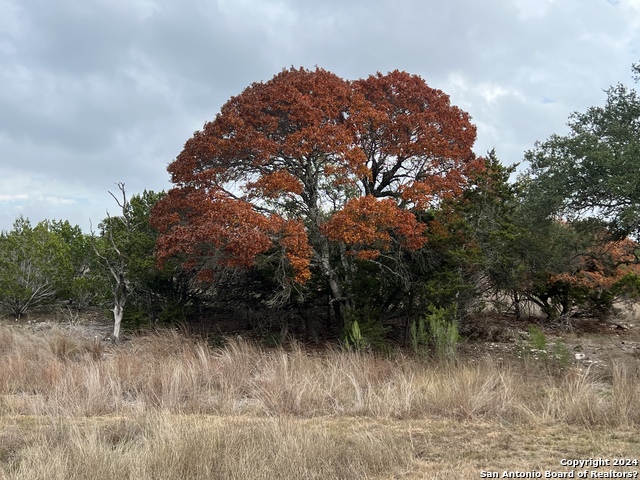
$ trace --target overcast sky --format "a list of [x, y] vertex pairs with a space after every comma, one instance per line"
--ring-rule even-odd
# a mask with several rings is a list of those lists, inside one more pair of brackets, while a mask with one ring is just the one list
[[398, 69], [422, 76], [429, 85], [449, 93], [453, 103], [470, 113], [479, 131], [475, 150], [479, 155], [494, 147], [504, 164], [521, 161], [524, 151], [553, 133], [566, 133], [568, 114], [605, 102], [604, 89], [618, 82], [632, 84], [630, 65], [640, 59], [640, 0], [122, 0], [0, 0], [0, 229], [9, 229], [20, 213], [35, 223], [43, 219], [66, 219], [88, 231], [90, 218], [94, 226], [109, 212], [117, 213], [117, 207], [107, 192], [116, 189], [114, 182], [125, 182], [129, 194], [170, 188], [166, 166], [179, 154], [186, 140], [216, 114], [230, 96], [238, 94], [253, 81], [266, 81], [284, 68], [320, 66], [350, 80]]

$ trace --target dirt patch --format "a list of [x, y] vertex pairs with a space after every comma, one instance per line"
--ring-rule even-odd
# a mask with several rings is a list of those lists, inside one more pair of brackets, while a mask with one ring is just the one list
[[[550, 325], [539, 318], [533, 317], [518, 320], [510, 316], [488, 315], [470, 321], [463, 327], [463, 333], [467, 339], [462, 343], [460, 350], [463, 357], [471, 358], [488, 356], [496, 360], [503, 360], [521, 358], [524, 353], [529, 352], [538, 357], [548, 356], [564, 352], [567, 363], [595, 369], [607, 368], [613, 362], [637, 362], [640, 366], [640, 327], [635, 323], [616, 317], [609, 320], [590, 318], [574, 318], [569, 325]], [[548, 349], [536, 355], [536, 341], [530, 332], [530, 325], [543, 334]]]
[[97, 338], [101, 340], [108, 341], [113, 330], [112, 320], [104, 315], [100, 310], [89, 311], [73, 316], [62, 310], [50, 312], [30, 312], [29, 316], [20, 319], [16, 319], [5, 315], [0, 318], [0, 325], [9, 326], [34, 332], [44, 332], [54, 329], [63, 329], [76, 334], [81, 337], [91, 339]]

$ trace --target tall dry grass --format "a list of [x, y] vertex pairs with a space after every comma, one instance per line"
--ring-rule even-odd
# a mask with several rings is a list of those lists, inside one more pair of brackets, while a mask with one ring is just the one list
[[335, 350], [312, 354], [297, 344], [288, 349], [264, 350], [244, 340], [231, 339], [224, 348], [211, 348], [204, 342], [172, 332], [144, 336], [119, 346], [110, 346], [57, 329], [36, 333], [18, 331], [9, 327], [0, 327], [0, 413], [8, 415], [95, 416], [164, 411], [180, 414], [249, 415], [289, 415], [308, 417], [333, 415], [404, 419], [432, 416], [467, 419], [490, 418], [514, 423], [557, 422], [585, 425], [632, 425], [640, 423], [640, 410], [636, 406], [640, 393], [638, 368], [630, 364], [614, 364], [608, 375], [570, 367], [563, 375], [551, 375], [546, 370], [516, 363], [498, 365], [489, 360], [473, 363], [430, 363], [402, 354], [390, 358]]
[[[447, 363], [429, 362], [399, 353], [391, 358], [336, 350], [312, 353], [295, 343], [286, 349], [265, 350], [252, 343], [232, 338], [223, 348], [212, 348], [202, 341], [173, 332], [149, 335], [115, 346], [57, 328], [35, 332], [0, 326], [0, 479], [141, 479], [386, 478], [405, 475], [435, 444], [416, 427], [426, 420], [508, 426], [531, 432], [559, 424], [572, 428], [629, 428], [640, 424], [638, 367], [631, 364], [615, 364], [605, 374], [571, 367], [559, 375], [533, 363], [498, 364], [491, 361]], [[455, 476], [477, 476], [478, 469], [472, 458], [460, 464], [457, 450], [465, 447], [461, 442], [434, 459], [452, 458], [449, 464], [437, 464]]]
[[98, 419], [80, 423], [56, 421], [40, 426], [28, 442], [29, 446], [18, 451], [20, 457], [0, 471], [7, 478], [15, 480], [80, 480], [93, 479], [118, 480], [129, 478], [140, 480], [185, 479], [235, 479], [242, 480], [283, 478], [326, 479], [370, 478], [397, 469], [406, 469], [411, 461], [409, 440], [388, 439], [382, 432], [338, 432], [315, 425], [312, 429], [286, 418], [246, 419], [235, 417], [214, 419], [198, 416], [176, 416], [157, 412], [138, 415], [125, 420], [107, 421]]

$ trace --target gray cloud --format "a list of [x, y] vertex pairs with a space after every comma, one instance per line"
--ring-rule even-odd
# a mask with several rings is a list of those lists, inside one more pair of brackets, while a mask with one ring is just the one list
[[349, 79], [400, 68], [422, 76], [429, 84], [450, 94], [453, 102], [469, 112], [478, 126], [478, 154], [494, 146], [507, 164], [521, 160], [524, 151], [554, 132], [563, 133], [569, 113], [604, 101], [603, 89], [619, 81], [629, 80], [631, 63], [638, 60], [638, 33], [640, 26], [639, 0], [489, 0], [481, 3], [473, 0], [426, 1], [422, 0], [327, 0], [319, 3], [300, 0], [61, 0], [53, 3], [42, 0], [0, 0], [0, 229], [7, 229], [20, 212], [35, 222], [44, 218], [65, 218], [86, 228], [90, 217], [95, 225], [114, 206], [106, 190], [114, 188], [113, 181], [124, 181], [131, 193], [170, 187], [165, 169], [195, 130], [214, 117], [222, 104], [254, 81], [265, 81], [287, 66], [323, 67]]

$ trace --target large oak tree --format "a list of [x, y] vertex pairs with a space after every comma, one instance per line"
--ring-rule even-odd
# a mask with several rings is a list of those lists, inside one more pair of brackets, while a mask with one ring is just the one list
[[526, 181], [528, 201], [532, 204], [531, 212], [543, 215], [560, 215], [569, 218], [595, 218], [608, 223], [610, 230], [620, 236], [629, 235], [637, 237], [640, 233], [640, 98], [635, 90], [619, 84], [607, 90], [607, 100], [604, 106], [591, 107], [584, 113], [573, 113], [569, 121], [570, 133], [564, 136], [553, 135], [544, 142], [537, 143], [534, 149], [526, 153], [526, 158], [531, 164]]
[[[637, 241], [640, 236], [640, 98], [635, 90], [618, 83], [606, 90], [607, 99], [603, 106], [590, 107], [583, 113], [576, 112], [570, 116], [568, 124], [570, 130], [567, 135], [553, 135], [543, 142], [536, 143], [535, 148], [524, 155], [531, 168], [519, 179], [524, 188], [523, 214], [530, 225], [545, 225], [555, 218], [555, 228], [567, 231], [575, 227], [582, 229], [576, 236], [580, 242], [572, 246], [568, 245], [569, 252], [565, 255], [565, 270], [550, 272], [540, 291], [547, 293], [550, 289], [560, 293], [563, 314], [574, 292], [611, 293], [612, 287], [628, 274], [635, 275], [640, 261]], [[636, 64], [633, 70], [638, 74], [640, 70]]]
[[391, 251], [420, 249], [427, 242], [426, 227], [417, 214], [462, 191], [470, 172], [484, 165], [471, 151], [477, 133], [467, 113], [450, 104], [448, 95], [427, 85], [421, 77], [398, 71], [350, 82], [322, 69], [309, 70], [292, 68], [263, 83], [254, 83], [223, 106], [219, 114], [186, 142], [184, 149], [168, 168], [174, 186], [155, 208], [151, 220], [161, 233], [156, 249], [160, 262], [178, 255], [188, 268], [197, 268], [201, 280], [211, 280], [219, 268], [252, 266], [258, 257], [268, 258], [277, 264], [277, 275], [285, 292], [308, 281], [316, 274], [328, 285], [337, 317], [340, 321], [349, 300], [347, 273], [356, 261], [375, 262]]

